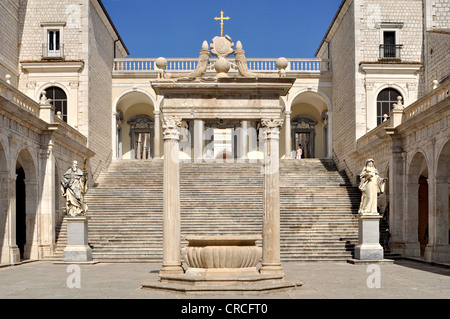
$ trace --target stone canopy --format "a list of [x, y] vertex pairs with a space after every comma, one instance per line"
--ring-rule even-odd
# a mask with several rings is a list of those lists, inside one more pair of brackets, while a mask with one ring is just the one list
[[152, 86], [156, 93], [164, 97], [162, 109], [165, 116], [176, 116], [185, 119], [199, 118], [204, 119], [215, 119], [219, 118], [230, 119], [243, 119], [241, 120], [268, 118], [280, 118], [282, 108], [279, 97], [286, 95], [294, 82], [295, 78], [254, 78], [232, 77], [223, 77], [221, 78], [184, 78], [169, 80], [161, 80], [152, 82]]

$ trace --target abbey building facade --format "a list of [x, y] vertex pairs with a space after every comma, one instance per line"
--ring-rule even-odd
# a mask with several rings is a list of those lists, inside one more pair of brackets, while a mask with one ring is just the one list
[[[358, 177], [367, 158], [373, 158], [381, 175], [389, 179], [385, 193], [379, 197], [380, 214], [386, 212], [390, 227], [392, 249], [405, 256], [420, 257], [430, 261], [449, 261], [449, 117], [450, 62], [449, 57], [450, 19], [449, 2], [445, 0], [343, 0], [317, 50], [315, 58], [261, 59], [245, 59], [246, 69], [253, 77], [285, 77], [295, 79], [289, 91], [280, 98], [283, 124], [280, 129], [279, 152], [281, 161], [294, 160], [297, 147], [301, 145], [303, 158], [332, 158], [354, 186], [358, 186]], [[202, 51], [209, 59], [202, 74], [204, 82], [220, 73], [216, 65], [220, 58], [208, 57], [213, 49], [210, 39], [199, 39], [200, 57], [159, 60], [155, 58], [128, 59], [129, 52], [100, 0], [72, 1], [0, 0], [0, 263], [13, 264], [23, 259], [42, 259], [54, 254], [56, 236], [55, 229], [64, 216], [64, 203], [58, 182], [73, 160], [83, 163], [85, 157], [90, 186], [117, 160], [160, 160], [164, 157], [163, 126], [165, 96], [158, 94], [157, 81], [191, 75], [202, 66]], [[260, 120], [247, 117], [207, 119], [191, 113], [189, 106], [179, 102], [185, 113], [181, 126], [180, 159], [187, 161], [262, 161], [264, 156], [261, 144]], [[246, 45], [233, 38], [235, 58], [227, 58], [230, 64], [227, 78], [242, 77], [242, 62], [237, 53]], [[262, 110], [265, 105], [254, 105]]]

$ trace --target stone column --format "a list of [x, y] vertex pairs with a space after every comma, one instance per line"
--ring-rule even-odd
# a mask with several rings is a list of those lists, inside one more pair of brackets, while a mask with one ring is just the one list
[[257, 151], [257, 132], [256, 128], [257, 126], [257, 122], [251, 121], [249, 123], [249, 128], [251, 128], [247, 130], [248, 134], [248, 151], [251, 152]]
[[49, 135], [47, 142], [47, 148], [42, 151], [41, 158], [42, 161], [41, 166], [43, 172], [42, 195], [40, 209], [40, 224], [39, 222], [40, 230], [40, 248], [42, 256], [48, 256], [53, 255], [55, 243], [55, 164], [55, 159], [53, 153], [53, 143]]
[[160, 111], [154, 111], [154, 117], [155, 115], [154, 122], [154, 158], [157, 159], [161, 158], [161, 148], [160, 150], [161, 138], [160, 119]]
[[263, 241], [262, 266], [260, 270], [260, 274], [271, 274], [284, 276], [284, 271], [281, 265], [280, 252], [280, 210], [279, 187], [279, 140], [280, 128], [283, 123], [283, 119], [272, 119], [268, 120], [264, 119], [261, 122], [263, 128], [264, 150], [264, 194]]
[[247, 136], [248, 126], [248, 121], [241, 121], [240, 140], [240, 146], [239, 144], [240, 150], [239, 149], [240, 155], [239, 153], [240, 157], [241, 160], [245, 160], [247, 157], [248, 145], [247, 147], [248, 134]]
[[195, 119], [194, 122], [194, 161], [197, 162], [202, 162], [203, 156], [203, 138], [204, 126], [204, 122], [203, 120], [199, 120]]
[[8, 255], [8, 259], [10, 260], [5, 263], [16, 264], [21, 261], [20, 251], [17, 245], [16, 238], [16, 186], [17, 174], [13, 174], [15, 175], [10, 176], [8, 185], [9, 195], [9, 199], [7, 227], [7, 231], [8, 238], [6, 242], [9, 246], [8, 251], [4, 253]]
[[[15, 243], [15, 226], [11, 225], [13, 219], [15, 224], [15, 177], [10, 179], [10, 175], [6, 172], [0, 172], [0, 229], [5, 230], [0, 239], [1, 244], [0, 247], [0, 264], [14, 264], [20, 261], [19, 251]], [[14, 230], [14, 237], [12, 233]]]
[[390, 204], [389, 223], [391, 236], [390, 243], [391, 250], [396, 253], [404, 253], [405, 245], [405, 229], [404, 224], [405, 220], [404, 216], [405, 198], [405, 154], [402, 149], [403, 145], [401, 136], [393, 133], [391, 136], [391, 154], [389, 174], [389, 206]]
[[24, 255], [31, 259], [36, 259], [40, 258], [39, 254], [38, 237], [38, 207], [39, 185], [39, 181], [36, 179], [26, 179], [24, 180], [26, 191], [26, 243], [24, 249]]
[[163, 263], [160, 271], [160, 275], [182, 274], [183, 270], [181, 264], [181, 249], [180, 226], [180, 199], [179, 156], [179, 140], [181, 120], [176, 118], [163, 119], [164, 157], [164, 170], [163, 193]]
[[443, 262], [447, 263], [450, 262], [450, 246], [448, 243], [448, 196], [448, 177], [429, 177], [429, 228], [428, 226], [429, 241], [425, 249], [424, 257], [426, 261], [433, 262]]
[[291, 128], [291, 121], [290, 117], [291, 111], [286, 111], [285, 126], [285, 158], [287, 159], [292, 158], [292, 147]]

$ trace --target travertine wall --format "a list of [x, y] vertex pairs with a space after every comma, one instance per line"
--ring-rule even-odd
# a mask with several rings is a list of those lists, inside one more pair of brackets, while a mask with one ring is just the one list
[[89, 2], [89, 61], [88, 65], [89, 71], [89, 127], [88, 136], [89, 146], [96, 154], [95, 158], [91, 160], [94, 180], [101, 171], [108, 166], [112, 158], [112, 130], [111, 126], [112, 108], [112, 70], [114, 54], [114, 40], [91, 2]]
[[432, 89], [434, 80], [441, 82], [450, 76], [450, 28], [445, 31], [428, 31], [426, 37], [427, 41], [426, 64], [425, 70], [426, 74], [425, 93], [429, 92]]
[[0, 0], [0, 79], [5, 81], [5, 77], [7, 74], [11, 75], [10, 83], [17, 88], [18, 78], [18, 46], [19, 24], [18, 18], [19, 0]]
[[429, 22], [428, 29], [434, 28], [439, 29], [446, 29], [450, 28], [450, 0], [425, 0], [429, 7], [428, 9], [429, 13], [428, 12], [429, 18], [428, 16]]
[[417, 62], [422, 60], [423, 26], [423, 0], [355, 0], [356, 10], [359, 10], [360, 17], [356, 16], [355, 23], [356, 30], [360, 32], [360, 36], [356, 38], [356, 44], [360, 53], [361, 61], [378, 61], [379, 55], [379, 45], [383, 43], [383, 30], [390, 31], [396, 31], [396, 44], [403, 45], [401, 52], [402, 61]]
[[[332, 77], [333, 93], [332, 97], [333, 111], [333, 144], [335, 155], [340, 158], [344, 156], [353, 150], [355, 142], [355, 82], [354, 75], [356, 71], [355, 68], [354, 13], [353, 7], [351, 6], [338, 27], [330, 43], [330, 54], [333, 61], [333, 73]], [[345, 169], [343, 161], [339, 169]]]
[[[78, 130], [88, 138], [89, 146], [96, 154], [90, 164], [95, 178], [109, 163], [111, 156], [111, 114], [112, 84], [111, 75], [114, 53], [114, 41], [117, 37], [97, 0], [18, 0], [20, 3], [19, 14], [18, 40], [20, 44], [20, 51], [16, 54], [21, 62], [36, 61], [43, 63], [53, 63], [43, 59], [43, 47], [47, 42], [47, 29], [60, 29], [60, 41], [64, 49], [64, 59], [58, 61], [63, 63], [69, 61], [84, 61], [84, 67], [71, 75], [70, 90], [65, 84], [68, 79], [57, 73], [47, 74], [48, 84], [43, 86], [55, 85], [64, 89], [68, 97], [68, 113], [78, 118], [68, 120]], [[18, 87], [27, 92], [30, 85], [40, 91], [42, 87], [42, 75], [23, 73]], [[35, 100], [39, 98], [40, 92], [29, 95]], [[122, 57], [121, 50], [116, 49], [116, 57]]]
[[82, 52], [86, 52], [82, 39], [82, 34], [80, 31], [87, 13], [86, 0], [82, 1], [64, 0], [20, 0], [20, 8], [19, 12], [21, 24], [19, 33], [20, 47], [20, 60], [28, 61], [31, 60], [39, 60], [42, 56], [43, 45], [47, 43], [47, 38], [46, 27], [49, 27], [48, 23], [51, 23], [51, 28], [58, 29], [60, 26], [62, 31], [61, 38], [61, 43], [64, 44], [64, 52], [66, 60], [76, 60], [82, 58]]

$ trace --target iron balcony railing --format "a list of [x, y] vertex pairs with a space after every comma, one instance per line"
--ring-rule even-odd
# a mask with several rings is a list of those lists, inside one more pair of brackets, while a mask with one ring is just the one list
[[380, 46], [380, 59], [401, 59], [401, 50], [403, 45], [391, 45], [383, 44], [381, 45]]
[[62, 44], [58, 44], [56, 45], [52, 43], [50, 44], [47, 43], [42, 45], [42, 57], [47, 59], [60, 58], [64, 58], [64, 45]]

